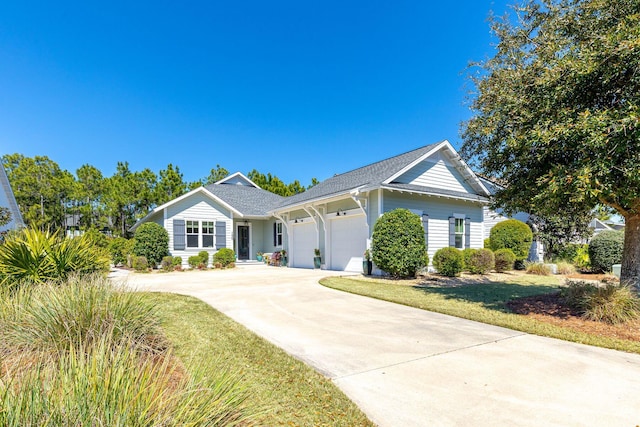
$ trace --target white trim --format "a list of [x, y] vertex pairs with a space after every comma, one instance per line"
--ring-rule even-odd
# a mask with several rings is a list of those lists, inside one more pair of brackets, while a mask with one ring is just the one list
[[378, 188], [378, 217], [381, 217], [383, 214], [383, 192], [382, 188]]
[[461, 167], [461, 168], [456, 167], [461, 173], [471, 179], [471, 185], [482, 192], [487, 196], [491, 194], [477, 176], [461, 158], [448, 140], [444, 140], [436, 145], [435, 147], [394, 174], [381, 183], [384, 184], [389, 184], [402, 175], [426, 159], [442, 149], [448, 150], [451, 154], [450, 158], [454, 162], [458, 163]]
[[[448, 199], [461, 200], [478, 203], [483, 205], [487, 205], [491, 202], [488, 200], [479, 200], [473, 197], [468, 197], [452, 195], [448, 195], [429, 191], [425, 190], [424, 191], [420, 191], [409, 189], [389, 187], [387, 186], [383, 186], [379, 189], [393, 192], [418, 194]], [[483, 195], [479, 197], [484, 197]]]
[[237, 222], [235, 230], [235, 246], [237, 250], [238, 254], [238, 259], [240, 262], [239, 253], [239, 235], [238, 228], [241, 226], [248, 227], [249, 238], [248, 245], [248, 252], [249, 250], [248, 260], [253, 260], [252, 255], [252, 223]]
[[213, 184], [215, 185], [222, 184], [236, 177], [240, 177], [245, 181], [255, 187], [259, 189], [261, 189], [261, 187], [256, 184], [251, 180], [243, 174], [241, 172], [237, 172], [224, 178]]
[[240, 217], [243, 217], [243, 214], [206, 189], [206, 188], [201, 186], [170, 201], [162, 205], [157, 207], [150, 212], [144, 217], [137, 221], [129, 230], [129, 231], [133, 232], [140, 225], [147, 220], [152, 216], [164, 209], [177, 203], [201, 191], [203, 194], [230, 211], [232, 214], [235, 213]]

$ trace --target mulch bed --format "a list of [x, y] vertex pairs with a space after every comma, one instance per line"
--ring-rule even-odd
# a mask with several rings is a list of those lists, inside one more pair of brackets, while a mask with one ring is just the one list
[[601, 322], [597, 322], [583, 319], [580, 314], [566, 305], [557, 293], [521, 298], [510, 301], [506, 305], [514, 313], [530, 317], [540, 321], [572, 329], [578, 331], [610, 337], [635, 341], [640, 341], [640, 320], [617, 325], [612, 325]]

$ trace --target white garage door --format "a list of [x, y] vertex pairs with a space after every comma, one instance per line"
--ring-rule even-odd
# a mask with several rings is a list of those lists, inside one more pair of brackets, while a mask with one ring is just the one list
[[330, 245], [330, 269], [335, 270], [353, 271], [354, 272], [362, 271], [362, 264], [363, 254], [366, 248], [366, 243], [368, 236], [368, 229], [364, 215], [356, 215], [333, 219], [331, 220]]
[[316, 231], [314, 223], [304, 223], [302, 224], [291, 224], [292, 238], [292, 247], [289, 254], [291, 266], [299, 268], [313, 268], [313, 264], [314, 250], [317, 246]]

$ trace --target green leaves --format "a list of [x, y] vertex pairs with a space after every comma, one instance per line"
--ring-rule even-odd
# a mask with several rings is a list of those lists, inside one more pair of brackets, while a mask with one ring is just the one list
[[495, 57], [478, 64], [481, 77], [474, 79], [478, 92], [471, 105], [475, 116], [463, 125], [464, 146], [461, 152], [486, 174], [510, 185], [496, 196], [496, 204], [504, 205], [511, 211], [524, 210], [541, 215], [556, 213], [572, 204], [582, 204], [586, 213], [598, 203], [614, 205], [622, 215], [632, 214], [632, 208], [640, 199], [640, 176], [637, 172], [640, 159], [640, 128], [638, 124], [640, 96], [640, 2], [628, 0], [530, 0], [520, 9], [517, 18], [494, 19], [491, 26], [499, 40]]
[[420, 217], [405, 209], [396, 209], [386, 213], [376, 221], [373, 232], [372, 243], [373, 261], [378, 268], [394, 276], [401, 277], [414, 277], [418, 269], [429, 264], [425, 241], [424, 231]]
[[72, 273], [88, 273], [104, 271], [108, 268], [108, 259], [99, 248], [95, 248], [87, 238], [64, 238], [58, 233], [44, 232], [34, 229], [27, 228], [8, 235], [3, 245], [0, 245], [0, 285], [10, 285], [23, 282], [34, 283], [54, 282], [64, 280]]

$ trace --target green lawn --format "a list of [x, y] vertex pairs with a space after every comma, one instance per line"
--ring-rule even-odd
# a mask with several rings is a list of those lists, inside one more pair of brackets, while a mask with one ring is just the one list
[[420, 286], [406, 281], [386, 280], [375, 280], [360, 278], [331, 277], [320, 280], [322, 285], [335, 289], [388, 301], [422, 309], [504, 327], [537, 335], [631, 352], [640, 353], [640, 343], [633, 341], [585, 333], [539, 321], [525, 316], [510, 313], [505, 303], [516, 298], [536, 295], [558, 291], [559, 281], [553, 276], [514, 275], [505, 281], [457, 286]]
[[179, 357], [184, 360], [197, 359], [199, 365], [204, 366], [203, 372], [225, 369], [242, 375], [242, 383], [249, 391], [252, 403], [267, 410], [260, 421], [263, 425], [274, 426], [374, 426], [363, 413], [331, 382], [309, 367], [199, 300], [191, 297], [170, 294], [148, 293], [146, 297], [157, 305], [163, 326]]

